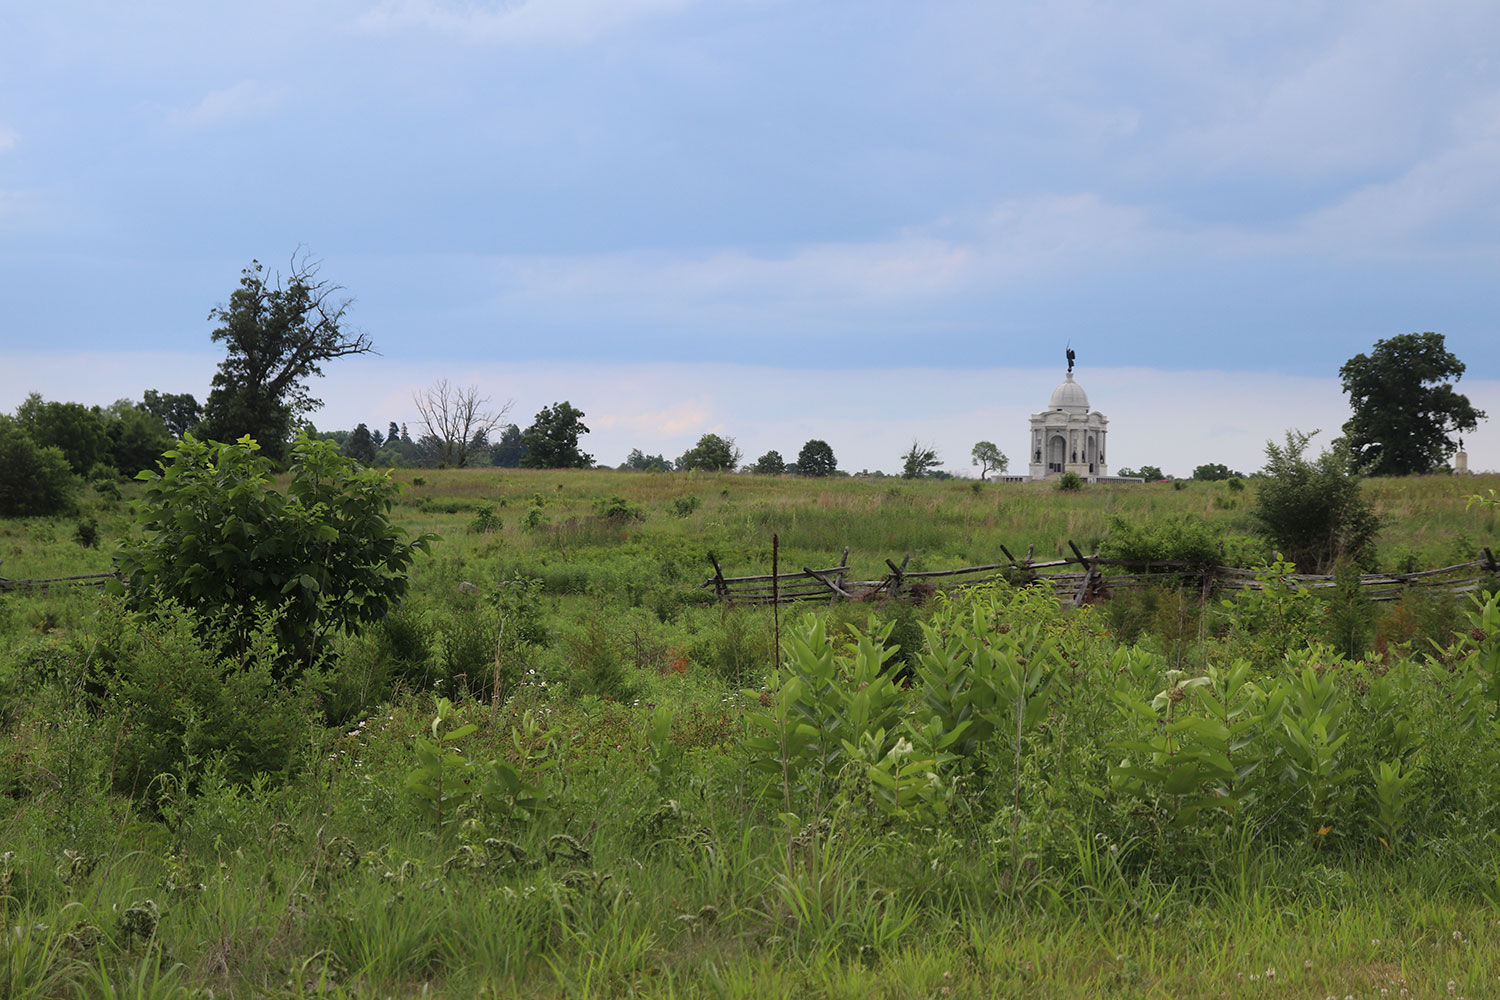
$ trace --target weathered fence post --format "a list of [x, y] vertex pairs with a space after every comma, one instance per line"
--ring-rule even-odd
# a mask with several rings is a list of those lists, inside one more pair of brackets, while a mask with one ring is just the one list
[[722, 570], [718, 561], [713, 553], [709, 551], [708, 556], [715, 570], [714, 587], [716, 596], [721, 600], [727, 599], [728, 595], [728, 587], [723, 575]]

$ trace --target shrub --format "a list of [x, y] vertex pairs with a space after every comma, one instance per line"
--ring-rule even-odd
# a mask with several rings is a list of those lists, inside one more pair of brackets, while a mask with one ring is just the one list
[[672, 502], [673, 513], [680, 518], [687, 518], [697, 510], [701, 504], [701, 499], [695, 494], [675, 497]]
[[383, 471], [367, 470], [339, 453], [336, 444], [300, 436], [294, 447], [290, 482], [284, 495], [276, 490], [270, 478], [271, 462], [257, 454], [259, 446], [247, 436], [234, 444], [200, 442], [188, 435], [167, 456], [161, 472], [141, 472], [149, 488], [137, 508], [145, 536], [121, 547], [115, 561], [129, 581], [129, 602], [138, 609], [169, 598], [196, 612], [200, 621], [243, 651], [255, 622], [270, 609], [284, 608], [276, 618], [283, 659], [278, 676], [312, 663], [325, 633], [358, 631], [364, 624], [381, 620], [399, 603], [407, 588], [406, 570], [429, 536], [410, 541], [386, 518], [398, 488]]
[[75, 526], [75, 539], [79, 545], [85, 548], [96, 548], [98, 544], [98, 524], [96, 519], [92, 517], [78, 519]]
[[0, 477], [0, 516], [45, 516], [67, 511], [71, 506], [79, 484], [60, 448], [38, 446], [11, 417], [0, 415], [0, 468], [5, 471]]
[[595, 501], [593, 507], [594, 515], [607, 521], [620, 522], [642, 521], [646, 517], [640, 505], [630, 504], [625, 498], [615, 495]]
[[190, 784], [200, 765], [217, 759], [231, 781], [242, 784], [258, 773], [285, 771], [292, 765], [310, 709], [303, 694], [285, 689], [276, 679], [277, 666], [283, 658], [278, 643], [278, 616], [274, 611], [260, 613], [245, 634], [241, 653], [224, 656], [225, 644], [212, 623], [169, 599], [148, 614], [128, 615], [117, 605], [106, 605], [104, 629], [112, 635], [113, 677], [110, 682], [109, 710], [123, 723], [113, 774], [116, 789], [139, 794], [154, 786], [159, 776], [171, 775]]
[[1341, 441], [1312, 461], [1303, 456], [1312, 435], [1293, 430], [1287, 432], [1285, 446], [1267, 442], [1267, 462], [1253, 512], [1260, 532], [1303, 572], [1325, 573], [1344, 557], [1365, 568], [1373, 561], [1373, 541], [1381, 523], [1362, 493], [1360, 479], [1352, 471], [1347, 443]]
[[1060, 476], [1057, 482], [1056, 488], [1061, 491], [1078, 491], [1082, 489], [1084, 484], [1083, 478], [1076, 473], [1071, 471], [1066, 471]]
[[1108, 558], [1137, 562], [1175, 560], [1199, 564], [1214, 564], [1220, 561], [1219, 540], [1212, 528], [1201, 518], [1188, 515], [1155, 519], [1143, 525], [1133, 524], [1116, 514], [1109, 519], [1109, 534], [1099, 547], [1100, 554]]
[[475, 508], [475, 515], [469, 526], [469, 531], [477, 533], [488, 534], [501, 531], [503, 527], [503, 521], [495, 512], [493, 505], [480, 505]]

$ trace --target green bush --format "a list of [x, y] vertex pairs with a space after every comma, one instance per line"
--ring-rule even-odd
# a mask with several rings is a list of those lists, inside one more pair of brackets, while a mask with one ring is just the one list
[[1370, 567], [1374, 559], [1373, 542], [1381, 523], [1362, 492], [1360, 478], [1352, 472], [1347, 442], [1341, 441], [1312, 461], [1303, 456], [1313, 434], [1308, 434], [1288, 430], [1284, 447], [1268, 441], [1265, 477], [1259, 482], [1254, 513], [1260, 532], [1303, 572], [1326, 573], [1341, 559], [1348, 558], [1361, 567]]
[[262, 612], [250, 626], [239, 654], [226, 656], [221, 651], [225, 645], [212, 624], [169, 599], [149, 613], [131, 615], [116, 605], [105, 605], [102, 631], [110, 634], [112, 669], [106, 710], [123, 724], [112, 771], [116, 790], [134, 794], [161, 793], [160, 775], [169, 775], [190, 785], [202, 766], [217, 759], [232, 782], [248, 782], [255, 774], [290, 770], [309, 721], [310, 707], [305, 693], [288, 689], [277, 681], [277, 668], [283, 657], [278, 638], [280, 630], [276, 612]]
[[411, 541], [387, 519], [397, 488], [385, 472], [365, 469], [339, 453], [336, 444], [301, 436], [294, 446], [290, 482], [284, 495], [273, 486], [270, 461], [257, 455], [258, 445], [247, 437], [234, 444], [200, 442], [188, 435], [168, 454], [162, 471], [140, 473], [148, 488], [136, 507], [145, 535], [122, 546], [115, 561], [129, 581], [129, 602], [139, 609], [170, 599], [198, 613], [199, 620], [242, 650], [256, 621], [270, 609], [284, 608], [276, 617], [283, 659], [276, 669], [281, 676], [312, 664], [325, 634], [357, 631], [365, 624], [381, 620], [399, 603], [407, 588], [406, 572], [426, 536]]
[[65, 512], [71, 508], [79, 485], [62, 451], [55, 446], [39, 447], [12, 418], [0, 414], [0, 470], [0, 517], [45, 516]]
[[672, 504], [673, 513], [680, 518], [687, 518], [697, 510], [701, 504], [701, 498], [695, 494], [684, 495], [673, 499]]
[[1109, 519], [1109, 534], [1099, 547], [1100, 554], [1108, 558], [1137, 562], [1174, 560], [1198, 564], [1214, 564], [1220, 562], [1219, 539], [1215, 532], [1202, 518], [1189, 515], [1159, 518], [1143, 524], [1134, 524], [1117, 515]]
[[644, 510], [638, 505], [630, 503], [624, 498], [616, 495], [594, 501], [593, 510], [596, 517], [614, 522], [624, 522], [641, 521], [645, 519]]
[[1076, 473], [1071, 471], [1063, 472], [1057, 481], [1056, 488], [1061, 491], [1073, 492], [1082, 490], [1084, 483], [1083, 478]]

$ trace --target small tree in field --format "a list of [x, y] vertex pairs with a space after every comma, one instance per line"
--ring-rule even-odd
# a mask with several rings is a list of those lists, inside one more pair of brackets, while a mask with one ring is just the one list
[[257, 618], [280, 609], [276, 629], [286, 657], [277, 667], [280, 677], [313, 663], [323, 637], [333, 631], [355, 632], [365, 624], [382, 619], [398, 605], [407, 588], [406, 572], [427, 536], [411, 540], [387, 518], [398, 488], [383, 471], [367, 470], [340, 454], [335, 444], [300, 435], [292, 450], [291, 480], [284, 495], [274, 487], [269, 460], [259, 455], [259, 445], [247, 436], [235, 443], [200, 442], [188, 435], [167, 455], [163, 471], [139, 473], [148, 490], [136, 506], [144, 536], [124, 544], [116, 555], [117, 566], [129, 583], [126, 600], [137, 609], [171, 599], [196, 612], [206, 627], [244, 643], [255, 630]]
[[910, 449], [903, 457], [903, 465], [902, 478], [909, 479], [922, 478], [928, 475], [941, 464], [941, 460], [934, 448], [922, 445], [914, 441]]
[[1008, 459], [993, 442], [981, 441], [974, 445], [972, 452], [972, 464], [981, 468], [981, 479], [986, 480], [988, 471], [994, 471], [1002, 474], [1008, 469]]
[[780, 475], [786, 471], [786, 463], [778, 451], [772, 450], [759, 457], [751, 468], [754, 473], [762, 475]]
[[1339, 560], [1347, 558], [1358, 564], [1367, 563], [1380, 522], [1363, 493], [1359, 476], [1352, 472], [1348, 444], [1341, 441], [1312, 461], [1303, 454], [1314, 433], [1289, 430], [1284, 445], [1267, 442], [1267, 458], [1252, 514], [1258, 523], [1258, 531], [1303, 572], [1322, 573], [1330, 571]]

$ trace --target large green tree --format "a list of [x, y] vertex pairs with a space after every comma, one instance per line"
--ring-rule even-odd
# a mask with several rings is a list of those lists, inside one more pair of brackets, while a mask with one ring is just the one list
[[55, 446], [39, 446], [12, 417], [0, 413], [0, 471], [0, 517], [53, 515], [69, 509], [77, 492], [79, 481], [72, 471], [62, 450]]
[[752, 469], [754, 473], [764, 475], [780, 475], [786, 471], [786, 463], [778, 451], [772, 449], [756, 460]]
[[1405, 475], [1431, 472], [1456, 450], [1452, 435], [1473, 430], [1486, 415], [1472, 406], [1466, 396], [1456, 392], [1448, 380], [1458, 381], [1466, 366], [1446, 348], [1442, 333], [1426, 332], [1399, 335], [1376, 343], [1369, 355], [1358, 354], [1339, 369], [1344, 390], [1349, 396], [1353, 414], [1343, 428], [1354, 463], [1369, 475]]
[[812, 439], [805, 443], [799, 453], [797, 461], [797, 471], [799, 475], [810, 477], [825, 477], [833, 475], [837, 470], [837, 462], [831, 446], [821, 439]]
[[117, 401], [104, 411], [109, 444], [108, 463], [125, 476], [132, 477], [140, 471], [153, 468], [171, 446], [174, 439], [161, 420], [144, 408], [127, 399]]
[[202, 418], [202, 408], [193, 395], [187, 393], [177, 394], [146, 390], [140, 406], [159, 420], [173, 438], [178, 438], [194, 428]]
[[297, 255], [286, 278], [266, 275], [258, 260], [243, 270], [240, 283], [227, 304], [216, 307], [208, 317], [219, 324], [211, 334], [213, 341], [225, 343], [227, 354], [214, 378], [198, 433], [210, 439], [231, 441], [248, 434], [261, 445], [263, 455], [279, 463], [284, 460], [297, 417], [322, 405], [308, 393], [306, 380], [322, 374], [322, 363], [344, 356], [372, 352], [369, 336], [349, 329], [345, 317], [351, 301], [339, 298], [340, 287], [318, 277], [318, 263]]
[[741, 455], [732, 437], [724, 437], [711, 433], [702, 435], [696, 445], [677, 459], [676, 466], [679, 471], [701, 470], [710, 472], [733, 471], [737, 466]]
[[81, 475], [86, 474], [97, 464], [108, 463], [110, 441], [106, 420], [101, 409], [73, 402], [46, 401], [37, 393], [31, 393], [16, 410], [16, 420], [28, 437], [40, 447], [55, 447], [61, 450], [73, 471]]
[[590, 468], [593, 463], [592, 456], [582, 451], [578, 443], [580, 436], [590, 431], [582, 422], [584, 412], [575, 408], [566, 400], [544, 408], [538, 412], [531, 426], [527, 428], [522, 437], [525, 453], [519, 462], [522, 468]]

